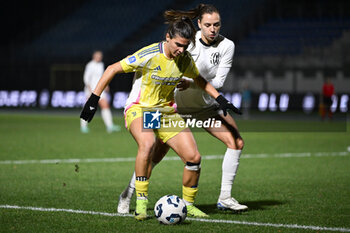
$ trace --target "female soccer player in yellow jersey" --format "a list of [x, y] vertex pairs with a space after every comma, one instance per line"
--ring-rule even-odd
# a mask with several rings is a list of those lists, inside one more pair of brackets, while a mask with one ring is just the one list
[[[185, 125], [184, 120], [175, 112], [174, 103], [174, 90], [183, 75], [190, 78], [200, 87], [216, 100], [223, 111], [230, 109], [239, 112], [233, 105], [217, 92], [215, 88], [203, 78], [200, 75], [191, 56], [186, 50], [190, 42], [195, 42], [195, 29], [190, 18], [180, 13], [170, 15], [165, 12], [165, 18], [169, 24], [164, 42], [156, 43], [141, 49], [132, 55], [118, 62], [108, 66], [90, 97], [82, 110], [80, 117], [90, 122], [96, 111], [99, 96], [116, 74], [126, 72], [137, 72], [137, 78], [134, 82], [125, 111], [126, 126], [138, 145], [138, 150], [135, 163], [135, 170], [136, 174], [135, 189], [137, 197], [136, 202], [135, 219], [140, 220], [147, 219], [148, 189], [150, 173], [151, 152], [157, 138], [174, 150], [180, 157], [185, 164], [183, 175], [183, 198], [187, 205], [188, 216], [204, 217], [208, 216], [193, 205], [196, 194], [200, 171], [201, 158], [191, 131], [185, 127], [179, 127]], [[161, 116], [163, 121], [173, 121], [171, 128], [164, 128], [150, 129], [143, 127], [144, 113], [152, 113], [151, 122]]]
[[[177, 105], [179, 113], [185, 115], [192, 115], [192, 117], [202, 119], [217, 119], [222, 122], [221, 127], [211, 127], [205, 128], [209, 133], [224, 143], [227, 147], [222, 164], [222, 170], [221, 189], [217, 204], [218, 209], [240, 211], [248, 209], [248, 207], [239, 203], [236, 199], [231, 196], [231, 191], [238, 167], [241, 153], [244, 143], [233, 118], [229, 115], [225, 115], [217, 106], [216, 101], [200, 88], [196, 85], [192, 84], [192, 80], [188, 80], [180, 85], [183, 89], [189, 85], [188, 89], [180, 91], [179, 87], [175, 92], [175, 101]], [[234, 43], [228, 39], [219, 34], [221, 23], [219, 11], [214, 6], [205, 4], [199, 4], [197, 8], [184, 13], [196, 12], [198, 19], [198, 25], [201, 30], [196, 33], [196, 45], [191, 44], [188, 49], [195, 62], [200, 74], [210, 83], [216, 88], [222, 87], [226, 79], [228, 73], [232, 65], [232, 61], [234, 50]], [[135, 175], [133, 175], [128, 186], [122, 193], [119, 198], [118, 209], [118, 213], [128, 213], [130, 200], [133, 194], [134, 190]], [[170, 148], [167, 145], [157, 141], [152, 157], [152, 167], [160, 161]]]

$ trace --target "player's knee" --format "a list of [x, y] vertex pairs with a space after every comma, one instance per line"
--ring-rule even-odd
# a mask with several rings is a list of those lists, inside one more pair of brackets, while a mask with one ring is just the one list
[[105, 99], [100, 99], [99, 104], [99, 105], [101, 108], [102, 109], [109, 109], [110, 108], [109, 105], [108, 101]]
[[240, 137], [236, 139], [232, 136], [233, 137], [226, 137], [222, 140], [228, 148], [232, 149], [241, 150], [242, 150], [244, 146], [244, 142], [242, 138]]
[[150, 156], [152, 149], [154, 145], [154, 142], [152, 141], [145, 141], [147, 142], [143, 142], [139, 144], [138, 150], [141, 152], [143, 153], [141, 154], [145, 154]]
[[193, 163], [200, 163], [201, 159], [200, 153], [196, 150], [197, 151], [194, 151], [190, 153], [188, 153], [185, 157], [186, 161]]
[[236, 143], [234, 138], [232, 137], [227, 137], [223, 139], [223, 141], [227, 147], [233, 149], [237, 149]]
[[200, 160], [199, 163], [186, 162], [185, 168], [190, 171], [200, 171], [201, 167]]
[[236, 146], [238, 150], [242, 150], [244, 147], [244, 140], [241, 138], [237, 138], [236, 141]]

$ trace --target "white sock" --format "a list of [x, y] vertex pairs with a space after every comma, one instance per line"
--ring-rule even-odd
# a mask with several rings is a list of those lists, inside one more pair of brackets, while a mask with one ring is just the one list
[[80, 127], [82, 128], [86, 128], [88, 124], [88, 122], [82, 119], [80, 119]]
[[222, 166], [222, 175], [221, 188], [220, 199], [226, 199], [231, 197], [231, 193], [232, 187], [236, 174], [239, 164], [240, 154], [241, 156], [241, 150], [238, 150], [227, 148], [223, 161]]
[[101, 113], [103, 121], [104, 121], [105, 125], [107, 128], [111, 128], [113, 125], [112, 114], [110, 109], [108, 108], [104, 108], [106, 109], [101, 109]]
[[131, 179], [129, 183], [129, 188], [135, 188], [136, 175], [135, 170], [134, 172]]
[[128, 186], [128, 192], [127, 194], [129, 195], [127, 195], [129, 199], [131, 199], [135, 191], [135, 184], [136, 176], [135, 172], [134, 172]]

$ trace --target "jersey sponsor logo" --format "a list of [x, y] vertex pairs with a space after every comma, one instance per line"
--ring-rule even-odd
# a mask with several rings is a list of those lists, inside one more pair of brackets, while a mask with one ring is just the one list
[[156, 112], [152, 111], [147, 111], [143, 112], [143, 128], [146, 129], [159, 129], [161, 126], [161, 114], [158, 109]]
[[134, 56], [128, 58], [129, 64], [134, 63], [136, 61], [136, 57]]
[[158, 85], [164, 85], [173, 86], [177, 85], [178, 82], [181, 77], [162, 77], [155, 75], [151, 75], [152, 80], [153, 79], [155, 84]]
[[159, 66], [158, 66], [153, 70], [156, 71], [161, 71], [161, 67]]
[[217, 65], [219, 64], [220, 60], [220, 56], [219, 52], [216, 52], [211, 54], [210, 63], [216, 66]]

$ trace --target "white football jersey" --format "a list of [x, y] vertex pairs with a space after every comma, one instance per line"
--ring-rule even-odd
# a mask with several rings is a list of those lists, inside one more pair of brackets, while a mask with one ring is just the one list
[[[199, 71], [200, 75], [210, 83], [217, 89], [222, 87], [229, 71], [232, 65], [232, 61], [235, 47], [234, 42], [221, 35], [219, 35], [215, 43], [208, 45], [201, 40], [201, 31], [196, 32], [196, 43], [194, 47], [191, 43], [188, 49], [192, 56]], [[175, 95], [175, 100], [178, 108], [182, 108], [189, 112], [196, 112], [201, 110], [199, 109], [207, 108], [217, 104], [215, 100], [199, 87], [193, 83], [187, 90], [181, 91], [176, 90]]]
[[86, 65], [84, 73], [84, 82], [85, 86], [90, 86], [91, 89], [94, 90], [99, 80], [102, 76], [104, 72], [104, 63], [102, 62], [97, 62], [93, 60], [92, 60]]

